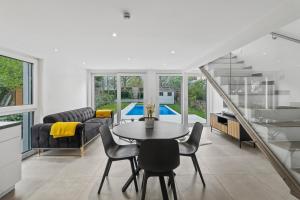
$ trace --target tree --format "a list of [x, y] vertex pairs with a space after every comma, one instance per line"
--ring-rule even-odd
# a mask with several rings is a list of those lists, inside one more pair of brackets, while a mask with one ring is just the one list
[[17, 89], [22, 87], [23, 83], [23, 62], [18, 60], [2, 56], [0, 56], [0, 102], [0, 106], [4, 106], [11, 105], [12, 101], [12, 99], [10, 102], [6, 102], [6, 97], [11, 96], [13, 96], [14, 91]]
[[161, 76], [160, 79], [160, 87], [163, 88], [170, 88], [174, 90], [175, 91], [177, 91], [181, 89], [181, 85], [182, 79], [180, 76]]
[[126, 87], [139, 87], [139, 88], [143, 87], [143, 82], [141, 78], [142, 77], [137, 76], [133, 76], [131, 77], [128, 79], [127, 79], [126, 83]]
[[2, 56], [0, 56], [0, 86], [1, 88], [5, 88], [10, 91], [12, 91], [16, 89], [21, 87], [23, 83], [23, 62], [18, 60]]
[[200, 100], [206, 100], [206, 81], [202, 80], [196, 80], [198, 81], [193, 81], [189, 83], [188, 93], [189, 95], [189, 99]]

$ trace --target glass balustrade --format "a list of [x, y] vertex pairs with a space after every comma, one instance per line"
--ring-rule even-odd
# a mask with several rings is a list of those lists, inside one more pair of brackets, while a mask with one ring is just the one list
[[[300, 52], [300, 41], [295, 38], [289, 39], [290, 36], [283, 38], [275, 34], [269, 34], [207, 64], [206, 69], [217, 83], [227, 95], [236, 107], [257, 133], [257, 134], [288, 170], [299, 183], [300, 179]], [[288, 25], [279, 30], [287, 30]], [[295, 24], [300, 24], [300, 21], [296, 21]]]

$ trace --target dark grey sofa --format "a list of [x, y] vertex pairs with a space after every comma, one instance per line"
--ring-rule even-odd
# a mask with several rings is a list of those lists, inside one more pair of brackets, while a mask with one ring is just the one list
[[[63, 148], [65, 149], [80, 148], [82, 154], [84, 150], [84, 146], [94, 139], [95, 137], [99, 135], [99, 127], [102, 125], [113, 125], [113, 118], [114, 114], [113, 112], [111, 118], [95, 118], [95, 111], [89, 107], [74, 110], [53, 114], [43, 117], [43, 123], [32, 126], [31, 137], [31, 144], [33, 149], [38, 149], [39, 151], [45, 149], [56, 149]], [[81, 122], [81, 124], [77, 126], [76, 131], [74, 136], [70, 137], [57, 138], [55, 139], [50, 135], [51, 125], [56, 122]]]

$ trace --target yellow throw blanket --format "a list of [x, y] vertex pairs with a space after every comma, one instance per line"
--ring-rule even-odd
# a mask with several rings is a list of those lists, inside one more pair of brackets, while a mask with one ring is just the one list
[[111, 116], [112, 110], [107, 109], [103, 110], [105, 109], [101, 110], [97, 110], [96, 113], [96, 117], [99, 118], [111, 118]]
[[75, 134], [76, 128], [79, 123], [80, 125], [80, 122], [55, 122], [51, 127], [50, 135], [54, 138], [68, 137], [76, 135]]

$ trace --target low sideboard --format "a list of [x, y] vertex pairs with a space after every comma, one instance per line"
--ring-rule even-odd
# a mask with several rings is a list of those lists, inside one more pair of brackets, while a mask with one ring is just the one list
[[214, 129], [218, 130], [220, 132], [227, 134], [232, 137], [238, 140], [240, 148], [243, 141], [246, 141], [252, 143], [254, 146], [255, 148], [255, 142], [254, 144], [251, 138], [248, 134], [243, 127], [235, 117], [231, 115], [223, 113], [211, 113], [210, 116], [210, 121], [211, 131]]

